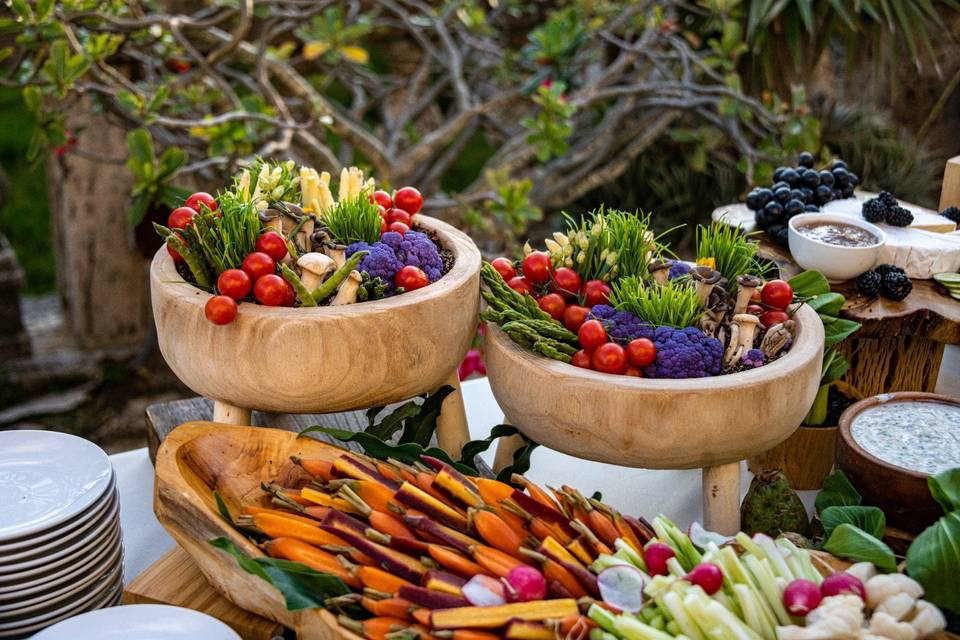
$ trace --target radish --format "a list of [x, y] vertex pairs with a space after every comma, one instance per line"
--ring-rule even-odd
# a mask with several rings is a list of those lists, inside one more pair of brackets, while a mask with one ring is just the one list
[[464, 597], [474, 606], [496, 606], [506, 604], [506, 599], [503, 585], [496, 579], [486, 575], [481, 574], [477, 574], [461, 587], [461, 591]]
[[723, 583], [723, 573], [717, 565], [710, 563], [701, 563], [694, 567], [685, 577], [686, 580], [701, 587], [709, 596], [719, 591]]
[[785, 607], [791, 615], [803, 617], [807, 615], [819, 605], [822, 599], [820, 588], [814, 582], [803, 579], [795, 579], [786, 586], [783, 595], [783, 602]]
[[617, 565], [603, 570], [598, 574], [597, 581], [602, 600], [609, 605], [625, 612], [636, 613], [642, 608], [644, 599], [643, 590], [645, 579], [644, 573], [632, 565]]
[[525, 565], [512, 568], [504, 579], [504, 583], [507, 599], [512, 602], [525, 602], [545, 599], [547, 592], [547, 585], [545, 577], [535, 568]]
[[644, 562], [650, 575], [654, 576], [659, 575], [668, 575], [667, 561], [676, 555], [672, 548], [668, 545], [656, 542], [652, 542], [645, 547], [644, 552]]
[[839, 572], [830, 575], [824, 579], [820, 586], [821, 595], [825, 597], [839, 595], [855, 595], [865, 600], [865, 589], [863, 583], [856, 577], [849, 573], [843, 572]]
[[688, 535], [694, 545], [701, 549], [706, 549], [712, 543], [717, 545], [718, 547], [733, 542], [735, 537], [727, 536], [711, 531], [707, 530], [698, 522], [693, 522], [689, 528]]

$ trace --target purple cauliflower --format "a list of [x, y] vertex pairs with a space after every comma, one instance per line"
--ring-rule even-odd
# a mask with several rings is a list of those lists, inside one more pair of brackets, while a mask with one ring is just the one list
[[402, 236], [395, 232], [386, 232], [381, 237], [381, 241], [395, 248], [397, 257], [403, 265], [410, 265], [418, 267], [424, 271], [431, 283], [443, 277], [443, 263], [437, 247], [427, 235], [421, 232], [409, 231]]
[[394, 281], [396, 273], [404, 266], [397, 256], [393, 248], [384, 242], [376, 242], [371, 245], [364, 242], [357, 242], [348, 246], [345, 252], [347, 258], [361, 250], [367, 250], [371, 252], [361, 260], [357, 268], [358, 271], [365, 272], [371, 277], [380, 277], [386, 284], [385, 295], [392, 295], [394, 290]]
[[668, 272], [668, 279], [674, 279], [690, 273], [693, 268], [688, 264], [681, 261], [674, 261], [671, 265]]
[[750, 349], [744, 356], [742, 359], [742, 363], [746, 366], [752, 368], [756, 368], [764, 365], [765, 361], [765, 357], [763, 351], [759, 349]]
[[609, 305], [600, 304], [593, 306], [587, 319], [596, 319], [602, 323], [611, 341], [624, 345], [637, 338], [645, 338], [653, 340], [654, 336], [654, 328], [631, 313], [626, 311], [619, 311]]
[[696, 327], [678, 329], [667, 325], [655, 328], [653, 340], [657, 350], [656, 359], [653, 364], [643, 368], [644, 375], [651, 378], [694, 378], [712, 376], [720, 374], [722, 366], [723, 345], [718, 339], [709, 337]]

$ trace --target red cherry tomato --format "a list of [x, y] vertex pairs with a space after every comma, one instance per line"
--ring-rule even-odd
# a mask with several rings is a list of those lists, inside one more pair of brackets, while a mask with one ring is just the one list
[[540, 251], [534, 251], [524, 257], [521, 267], [523, 274], [530, 282], [539, 284], [547, 282], [551, 276], [551, 270], [552, 264], [548, 254]]
[[419, 191], [415, 188], [407, 186], [397, 190], [393, 198], [393, 205], [408, 212], [412, 215], [418, 213], [421, 209], [423, 205], [423, 198]]
[[571, 304], [566, 307], [563, 314], [563, 323], [566, 328], [572, 332], [577, 332], [582, 324], [585, 322], [590, 311], [587, 307]]
[[581, 289], [581, 278], [574, 270], [566, 267], [560, 267], [555, 270], [553, 274], [553, 284], [554, 290], [566, 297], [575, 297]]
[[385, 218], [381, 218], [380, 233], [381, 235], [387, 231], [388, 230], [388, 226]]
[[793, 297], [793, 292], [791, 286], [786, 282], [782, 280], [772, 280], [763, 285], [761, 292], [761, 299], [764, 304], [774, 309], [783, 310], [787, 308], [792, 301]]
[[174, 209], [168, 217], [168, 227], [172, 229], [185, 229], [192, 221], [197, 212], [191, 207], [184, 206]]
[[562, 320], [564, 316], [564, 312], [566, 307], [566, 303], [561, 295], [554, 293], [550, 293], [540, 298], [538, 302], [540, 309], [544, 311], [557, 320]]
[[760, 321], [763, 326], [768, 329], [776, 324], [780, 324], [788, 320], [789, 316], [785, 312], [777, 310], [764, 312], [760, 317]]
[[201, 210], [201, 204], [211, 211], [217, 211], [218, 205], [213, 196], [205, 192], [196, 192], [187, 198], [183, 206], [191, 208], [198, 212]]
[[498, 272], [505, 281], [508, 281], [517, 275], [516, 269], [514, 267], [512, 261], [504, 257], [498, 257], [491, 262], [491, 266]]
[[205, 305], [204, 312], [207, 319], [214, 324], [223, 325], [230, 323], [235, 319], [238, 313], [238, 306], [234, 299], [226, 295], [217, 295], [209, 299]]
[[381, 206], [384, 210], [388, 210], [394, 206], [393, 198], [386, 191], [380, 190], [376, 190], [373, 194], [373, 198], [376, 203]]
[[534, 289], [528, 280], [522, 276], [515, 276], [507, 282], [508, 286], [521, 294], [532, 295], [534, 294]]
[[[167, 251], [170, 256], [174, 261], [175, 263], [184, 262], [184, 258], [169, 244], [166, 244]], [[182, 235], [178, 233], [173, 234], [182, 241]]]
[[628, 376], [637, 377], [644, 377], [641, 369], [637, 367], [628, 364], [627, 368], [624, 372], [624, 375]]
[[656, 358], [656, 348], [653, 342], [645, 338], [640, 338], [630, 341], [626, 348], [626, 355], [630, 364], [636, 367], [641, 367], [648, 366], [654, 362]]
[[261, 252], [266, 254], [276, 262], [283, 260], [287, 256], [288, 250], [284, 238], [276, 232], [270, 231], [259, 236], [256, 243], [256, 251]]
[[221, 273], [217, 281], [217, 289], [221, 294], [229, 297], [237, 301], [243, 300], [250, 293], [252, 286], [252, 282], [249, 275], [244, 271], [240, 269], [228, 269]]
[[759, 316], [763, 314], [765, 310], [760, 305], [756, 304], [751, 304], [746, 307], [746, 313], [754, 315]]
[[593, 352], [592, 359], [593, 368], [602, 372], [614, 374], [622, 374], [626, 369], [627, 363], [625, 351], [620, 345], [612, 342], [609, 342], [600, 346]]
[[408, 228], [412, 227], [412, 216], [406, 211], [395, 207], [387, 212], [387, 220], [388, 224], [392, 224], [396, 222], [404, 223]]
[[576, 352], [572, 357], [571, 364], [575, 366], [588, 369], [592, 368], [591, 362], [592, 358], [591, 352], [581, 349]]
[[296, 300], [296, 296], [295, 292], [293, 288], [289, 283], [284, 280], [284, 284], [286, 285], [285, 296], [282, 306], [291, 307], [295, 305]]
[[405, 291], [412, 291], [426, 286], [430, 283], [424, 271], [417, 267], [412, 265], [408, 265], [399, 270], [395, 277], [395, 282], [396, 286], [404, 288]]
[[611, 292], [611, 288], [604, 282], [600, 280], [591, 280], [583, 285], [583, 294], [586, 306], [592, 307], [598, 304], [607, 304], [609, 300], [609, 296]]
[[256, 280], [253, 288], [255, 298], [262, 304], [268, 306], [283, 306], [288, 299], [288, 286], [285, 280], [276, 274], [267, 274]]
[[242, 265], [242, 269], [249, 275], [251, 280], [256, 282], [262, 277], [275, 273], [275, 261], [266, 253], [257, 251], [250, 254], [244, 258]]
[[387, 227], [389, 231], [393, 231], [401, 234], [402, 237], [406, 232], [410, 230], [409, 226], [401, 222], [393, 222], [389, 223]]
[[601, 322], [597, 320], [586, 320], [580, 327], [578, 331], [578, 336], [580, 343], [583, 348], [591, 351], [606, 343], [608, 339], [606, 332]]

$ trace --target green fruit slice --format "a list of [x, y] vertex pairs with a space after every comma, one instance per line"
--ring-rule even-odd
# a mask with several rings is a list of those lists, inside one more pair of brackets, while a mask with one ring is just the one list
[[934, 275], [934, 279], [938, 282], [947, 286], [960, 286], [960, 273], [955, 273], [947, 272]]

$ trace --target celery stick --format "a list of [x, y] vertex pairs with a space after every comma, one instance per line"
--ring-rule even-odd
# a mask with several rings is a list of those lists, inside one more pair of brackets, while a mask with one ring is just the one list
[[675, 592], [664, 594], [663, 599], [664, 605], [669, 611], [683, 633], [695, 640], [704, 640], [706, 639], [694, 620], [688, 614], [684, 606], [684, 600]]
[[721, 620], [722, 624], [733, 633], [738, 640], [763, 640], [759, 636], [739, 619], [718, 603], [714, 601], [709, 601], [704, 605], [709, 612], [716, 618]]
[[671, 575], [678, 578], [681, 578], [687, 574], [684, 568], [679, 560], [679, 556], [674, 558], [670, 558], [667, 562], [667, 567]]
[[802, 573], [800, 577], [810, 580], [818, 584], [822, 583], [823, 577], [816, 569], [812, 563], [810, 554], [808, 550], [797, 547], [793, 542], [786, 538], [780, 537], [777, 542], [784, 547], [790, 550], [802, 568]]
[[647, 622], [649, 625], [659, 630], [665, 629], [666, 625], [666, 620], [663, 615], [657, 615]]
[[614, 545], [617, 550], [614, 555], [628, 561], [637, 567], [646, 572], [646, 566], [641, 554], [622, 539], [617, 539], [614, 544]]
[[[690, 539], [684, 532], [665, 516], [661, 514], [654, 521], [654, 527], [659, 536], [662, 530], [665, 535], [669, 538], [670, 542], [665, 541], [675, 550], [679, 559], [685, 570], [689, 570], [701, 561], [702, 556]], [[662, 529], [657, 529], [658, 523]]]
[[676, 578], [672, 576], [655, 576], [644, 588], [644, 594], [651, 598], [655, 598], [663, 592], [669, 589], [676, 580]]
[[786, 578], [788, 582], [796, 578], [796, 577], [789, 568], [780, 549], [775, 543], [773, 539], [767, 536], [761, 536], [757, 542], [764, 550], [768, 559], [771, 564], [775, 574]]
[[663, 632], [641, 622], [635, 618], [626, 616], [620, 616], [615, 619], [615, 629], [614, 633], [628, 640], [673, 640], [673, 636]]
[[761, 613], [756, 597], [750, 587], [746, 585], [739, 584], [734, 586], [734, 590], [738, 601], [743, 612], [743, 618], [748, 626], [760, 635], [768, 640], [772, 640], [775, 636], [775, 628], [771, 621]]
[[593, 572], [598, 574], [605, 569], [613, 566], [620, 565], [634, 566], [630, 561], [608, 554], [600, 554], [590, 567]]
[[591, 631], [589, 636], [590, 640], [618, 640], [617, 636], [614, 635], [599, 628], [595, 628], [591, 630]]
[[782, 603], [781, 595], [776, 585], [769, 563], [766, 559], [760, 561], [754, 556], [747, 555], [744, 559], [746, 565], [755, 579], [757, 585], [766, 602], [771, 608], [779, 623], [783, 625], [791, 625], [791, 620]]
[[596, 623], [603, 629], [610, 632], [615, 632], [615, 622], [616, 616], [608, 610], [595, 604], [592, 604], [587, 613], [588, 617]]
[[644, 622], [648, 624], [660, 614], [659, 609], [655, 606], [646, 606], [641, 609], [638, 615]]
[[[745, 553], [753, 554], [754, 555], [761, 559], [765, 557], [764, 551], [762, 549], [757, 543], [743, 532], [736, 533], [735, 541], [744, 549]], [[756, 534], [759, 536], [764, 534]]]
[[681, 634], [679, 626], [676, 622], [671, 620], [667, 623], [666, 627], [666, 631], [672, 635], [672, 636], [677, 637], [681, 636]]

